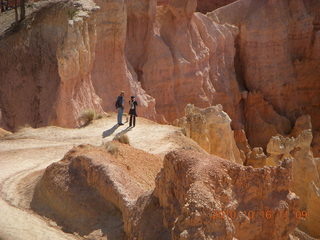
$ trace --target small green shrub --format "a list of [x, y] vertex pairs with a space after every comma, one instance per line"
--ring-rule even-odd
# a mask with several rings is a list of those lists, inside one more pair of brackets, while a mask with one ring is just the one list
[[33, 128], [32, 127], [30, 124], [26, 123], [25, 125], [16, 127], [15, 133], [16, 132], [22, 131], [29, 128]]
[[76, 9], [69, 9], [68, 12], [69, 19], [71, 19], [72, 20], [77, 13], [79, 11]]
[[124, 144], [126, 144], [130, 145], [129, 137], [125, 134], [123, 134], [115, 136], [114, 140]]

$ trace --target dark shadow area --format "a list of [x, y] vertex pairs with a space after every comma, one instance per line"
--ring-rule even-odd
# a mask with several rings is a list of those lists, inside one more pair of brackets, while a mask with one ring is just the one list
[[102, 137], [105, 138], [113, 134], [118, 127], [119, 129], [119, 125], [117, 124], [116, 123], [113, 127], [107, 130], [102, 133]]
[[130, 236], [134, 239], [155, 240], [155, 239], [160, 240], [171, 240], [170, 233], [167, 228], [163, 223], [163, 210], [159, 203], [159, 199], [152, 194], [140, 197], [137, 202], [135, 206], [137, 210], [140, 209], [139, 215], [139, 219], [135, 223], [133, 232], [135, 236]]

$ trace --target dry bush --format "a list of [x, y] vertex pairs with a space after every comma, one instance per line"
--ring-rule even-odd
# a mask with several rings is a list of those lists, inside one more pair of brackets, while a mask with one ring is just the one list
[[115, 138], [113, 140], [117, 141], [121, 143], [130, 145], [129, 137], [125, 134], [123, 134], [115, 136]]
[[12, 134], [12, 133], [8, 131], [1, 128], [0, 129], [0, 138], [3, 138], [7, 136]]
[[119, 149], [117, 145], [111, 142], [108, 142], [104, 144], [105, 149], [112, 155], [117, 156], [119, 153]]
[[81, 113], [79, 118], [78, 119], [80, 123], [81, 127], [83, 127], [89, 125], [95, 118], [96, 120], [96, 114], [94, 110], [90, 109], [89, 109], [87, 110], [86, 110], [82, 113]]
[[100, 113], [98, 114], [97, 114], [95, 119], [101, 119], [105, 116], [104, 115]]
[[30, 124], [26, 123], [25, 125], [16, 127], [15, 132], [23, 131], [24, 130], [29, 128], [33, 128], [32, 127]]

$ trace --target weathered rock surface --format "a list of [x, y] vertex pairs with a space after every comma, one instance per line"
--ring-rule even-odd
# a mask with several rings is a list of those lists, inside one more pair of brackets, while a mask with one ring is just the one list
[[64, 126], [76, 126], [79, 114], [85, 109], [91, 108], [98, 112], [102, 111], [99, 102], [99, 98], [94, 91], [91, 80], [91, 73], [94, 56], [94, 50], [96, 38], [96, 31], [94, 27], [94, 21], [90, 16], [97, 6], [92, 2], [88, 1], [85, 5], [70, 2], [66, 3], [59, 2], [51, 3], [40, 11], [35, 13], [15, 29], [2, 36], [0, 40], [0, 106], [2, 114], [2, 125], [7, 129], [14, 129], [27, 123], [36, 127], [50, 124]]
[[[288, 239], [288, 235], [293, 231], [298, 221], [294, 215], [298, 205], [298, 198], [288, 190], [291, 177], [291, 162], [286, 162], [276, 168], [267, 168], [255, 169], [251, 167], [246, 167], [212, 156], [185, 151], [177, 151], [168, 154], [164, 161], [164, 167], [157, 179], [155, 194], [159, 199], [159, 203], [163, 210], [163, 218], [164, 224], [169, 230], [172, 239]], [[262, 211], [268, 209], [273, 216], [268, 220]], [[234, 213], [233, 217], [222, 214], [222, 211]], [[254, 215], [249, 218], [248, 211], [252, 211]]]
[[[172, 121], [184, 115], [184, 109], [187, 103], [191, 103], [201, 107], [206, 107], [223, 102], [224, 109], [234, 120], [233, 125], [238, 126], [241, 118], [241, 109], [235, 108], [239, 103], [241, 99], [235, 74], [232, 70], [234, 63], [233, 59], [235, 54], [233, 30], [225, 26], [215, 24], [202, 14], [198, 13], [194, 14], [196, 6], [196, 1], [169, 1], [168, 5], [158, 8], [155, 35], [152, 39], [148, 50], [147, 61], [144, 65], [142, 71], [142, 86], [151, 95], [155, 97], [157, 104], [156, 103], [158, 113], [164, 115], [168, 121]], [[219, 61], [219, 59], [224, 59], [224, 61]]]
[[86, 145], [81, 145], [73, 149], [60, 161], [49, 166], [46, 170], [42, 178], [37, 185], [31, 206], [38, 213], [54, 220], [68, 232], [76, 232], [83, 236], [88, 235], [95, 235], [95, 230], [101, 229], [104, 239], [124, 239], [124, 230], [128, 232], [129, 224], [129, 218], [135, 201], [144, 193], [154, 188], [154, 180], [156, 175], [162, 166], [162, 162], [161, 158], [119, 143], [113, 142], [113, 147], [119, 150], [118, 156], [112, 155], [105, 149]]
[[303, 116], [298, 119], [292, 132], [292, 137], [285, 137], [278, 135], [271, 138], [267, 146], [267, 151], [270, 155], [267, 160], [267, 165], [275, 165], [287, 158], [293, 159], [293, 181], [290, 189], [295, 192], [300, 198], [300, 209], [306, 211], [308, 215], [305, 221], [302, 221], [300, 225], [301, 229], [305, 231], [312, 236], [317, 238], [320, 236], [319, 227], [319, 215], [320, 197], [319, 193], [320, 181], [320, 177], [318, 165], [318, 159], [315, 159], [311, 150], [312, 134], [311, 128], [312, 129], [310, 116]]
[[[257, 92], [261, 97], [255, 97], [255, 102], [250, 102], [250, 98], [245, 102], [246, 110], [246, 129], [249, 142], [252, 146], [265, 147], [270, 137], [270, 133], [276, 131], [281, 134], [290, 132], [288, 120], [293, 124], [298, 117], [305, 114], [310, 114], [313, 125], [313, 132], [319, 131], [319, 108], [320, 104], [319, 97], [320, 86], [318, 79], [320, 72], [318, 52], [319, 38], [319, 13], [320, 5], [319, 1], [287, 0], [283, 1], [239, 0], [207, 15], [212, 19], [220, 23], [227, 23], [239, 27], [237, 46], [237, 53], [236, 70], [240, 81], [245, 89], [250, 92]], [[253, 134], [255, 126], [261, 134]], [[262, 107], [267, 104], [271, 107]], [[257, 106], [257, 113], [254, 112]]]
[[251, 166], [256, 168], [260, 168], [265, 166], [266, 164], [267, 157], [264, 152], [262, 148], [253, 148], [247, 155], [246, 161], [245, 164], [247, 166]]
[[[2, 94], [1, 109], [5, 116], [3, 121], [6, 128], [14, 128], [27, 122], [34, 126], [53, 124], [68, 126], [75, 125], [78, 113], [85, 108], [91, 108], [101, 111], [100, 104], [105, 111], [114, 111], [114, 100], [120, 90], [124, 90], [127, 95], [136, 95], [140, 104], [139, 115], [162, 121], [171, 121], [183, 116], [184, 107], [190, 102], [203, 107], [223, 102], [224, 108], [232, 118], [234, 127], [241, 128], [241, 109], [236, 107], [241, 99], [233, 67], [233, 59], [235, 55], [233, 29], [214, 23], [201, 13], [194, 14], [197, 1], [170, 1], [156, 11], [156, 1], [114, 1], [105, 2], [97, 0], [96, 3], [101, 9], [89, 15], [79, 11], [86, 16], [80, 21], [77, 15], [78, 9], [63, 12], [59, 7], [64, 3], [59, 3], [46, 9], [42, 9], [33, 16], [37, 21], [29, 21], [29, 28], [40, 32], [41, 38], [26, 37], [27, 27], [21, 25], [21, 30], [3, 37], [2, 41], [8, 43], [10, 48], [3, 48], [1, 53], [4, 57], [10, 52], [19, 51], [23, 48], [26, 53], [14, 60], [10, 58], [8, 64], [14, 62], [22, 66], [26, 55], [37, 58], [41, 49], [42, 59], [33, 72], [29, 71], [23, 72], [23, 68], [14, 69], [14, 73], [2, 70], [1, 78], [5, 87]], [[31, 96], [24, 101], [26, 106], [19, 112], [18, 106], [13, 106], [17, 100], [7, 93], [19, 91], [29, 92], [29, 87]], [[36, 30], [44, 22], [50, 22], [53, 11], [56, 16], [63, 15], [51, 28], [50, 34], [42, 29]], [[40, 39], [47, 39], [54, 44], [47, 49], [38, 48]], [[46, 66], [50, 63], [50, 85], [42, 86], [48, 81]], [[19, 86], [19, 77], [23, 75], [29, 82]], [[20, 40], [13, 40], [14, 36], [19, 39], [28, 39], [28, 44], [23, 45]], [[12, 86], [7, 82], [16, 82], [20, 88]], [[11, 68], [7, 64], [0, 64], [5, 69]], [[78, 20], [68, 22], [73, 16]], [[49, 37], [52, 32], [56, 32], [53, 38]], [[46, 93], [44, 89], [50, 89], [50, 94]], [[36, 62], [32, 57], [30, 63]], [[100, 103], [96, 94], [102, 99]], [[218, 60], [224, 58], [223, 62]], [[37, 95], [37, 91], [42, 93]]]
[[185, 130], [186, 135], [195, 141], [203, 148], [209, 153], [234, 162], [243, 163], [240, 153], [235, 141], [234, 137], [234, 133], [231, 128], [230, 124], [231, 120], [227, 114], [223, 110], [221, 105], [214, 106], [203, 109], [198, 108], [190, 104], [185, 107], [185, 116], [174, 123]]
[[[157, 239], [161, 240], [178, 239], [276, 239], [287, 239], [298, 223], [295, 213], [298, 207], [298, 199], [295, 194], [288, 190], [291, 178], [291, 162], [284, 161], [281, 166], [256, 169], [242, 166], [208, 154], [187, 150], [177, 150], [166, 155], [163, 166], [160, 158], [140, 150], [136, 150], [127, 145], [117, 144], [119, 151], [117, 157], [108, 153], [105, 149], [88, 145], [81, 145], [73, 149], [59, 162], [53, 164], [47, 168], [37, 186], [32, 202], [32, 206], [37, 212], [54, 220], [68, 232], [77, 232], [83, 236], [88, 236], [92, 239], [133, 239], [140, 240]], [[160, 174], [156, 176], [162, 166]], [[221, 212], [225, 211], [227, 215]]]
[[[121, 90], [125, 90], [127, 95], [136, 94], [140, 104], [139, 115], [162, 121], [172, 121], [183, 116], [186, 103], [192, 103], [199, 107], [221, 104], [232, 120], [232, 129], [239, 132], [246, 130], [245, 134], [235, 135], [238, 146], [246, 135], [252, 147], [261, 147], [265, 148], [270, 138], [276, 134], [286, 135], [299, 115], [310, 114], [313, 125], [314, 140], [312, 146], [317, 156], [319, 150], [320, 123], [319, 106], [319, 40], [319, 2], [315, 0], [309, 1], [298, 0], [266, 1], [239, 0], [216, 10], [206, 16], [195, 12], [197, 4], [195, 0], [175, 0], [158, 2], [145, 0], [131, 1], [97, 1], [100, 10], [90, 13], [95, 8], [92, 2], [82, 3], [77, 7], [67, 5], [69, 10], [61, 10], [63, 3], [56, 3], [38, 12], [15, 32], [2, 36], [1, 56], [8, 56], [1, 64], [1, 97], [2, 127], [12, 129], [27, 122], [34, 126], [53, 124], [68, 126], [75, 126], [77, 115], [85, 108], [93, 108], [101, 112], [100, 102], [105, 111], [113, 111], [115, 98]], [[51, 31], [45, 31], [41, 24], [49, 24]], [[47, 47], [40, 43], [44, 38], [47, 43]], [[15, 96], [23, 96], [23, 102]], [[260, 134], [255, 134], [258, 127]], [[20, 54], [8, 54], [12, 52]]]
[[[138, 48], [136, 52], [142, 53], [143, 49], [137, 47], [145, 44], [143, 41], [147, 36], [143, 30], [139, 31], [138, 29], [144, 29], [144, 25], [149, 23], [143, 20], [148, 20], [148, 7], [155, 1], [129, 1], [121, 0], [103, 1], [97, 0], [96, 3], [100, 8], [96, 13], [96, 22], [97, 40], [95, 57], [92, 72], [92, 77], [93, 85], [97, 93], [102, 99], [102, 106], [105, 111], [114, 111], [116, 98], [122, 90], [125, 91], [126, 98], [129, 102], [129, 96], [136, 95], [139, 103], [139, 116], [143, 116], [153, 120], [156, 119], [155, 104], [154, 98], [148, 95], [141, 87], [141, 83], [138, 82], [138, 77], [130, 62], [131, 58], [127, 57], [125, 47], [127, 42]], [[131, 37], [132, 31], [130, 31], [132, 24], [136, 27], [138, 39]], [[138, 15], [136, 20], [133, 15], [134, 13]], [[130, 50], [128, 54], [130, 57]], [[140, 16], [146, 14], [146, 16]]]

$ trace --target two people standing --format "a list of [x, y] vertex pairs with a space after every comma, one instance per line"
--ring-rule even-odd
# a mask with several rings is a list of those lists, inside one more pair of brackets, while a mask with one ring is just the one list
[[[137, 106], [138, 104], [134, 96], [131, 96], [131, 98], [129, 102], [130, 109], [129, 112], [130, 118], [129, 127], [133, 126], [134, 127], [135, 127], [137, 112]], [[124, 93], [123, 90], [117, 98], [115, 106], [116, 106], [118, 113], [117, 119], [118, 123], [118, 125], [125, 125], [122, 123], [122, 119], [124, 108]]]

